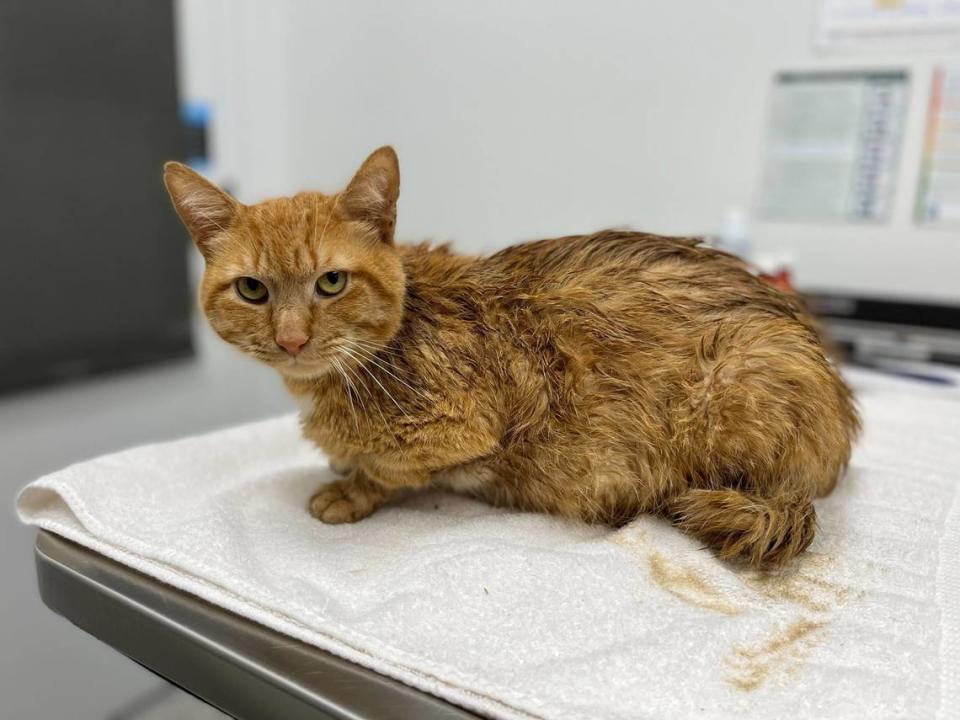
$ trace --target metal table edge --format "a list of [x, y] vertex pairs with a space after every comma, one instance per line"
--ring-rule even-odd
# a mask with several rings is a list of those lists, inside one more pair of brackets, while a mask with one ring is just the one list
[[416, 718], [426, 720], [472, 720], [478, 716], [414, 688], [272, 630], [159, 581], [54, 534], [41, 530], [34, 545], [40, 598], [53, 611], [140, 664], [229, 715], [242, 720], [323, 720], [363, 720], [375, 718]]

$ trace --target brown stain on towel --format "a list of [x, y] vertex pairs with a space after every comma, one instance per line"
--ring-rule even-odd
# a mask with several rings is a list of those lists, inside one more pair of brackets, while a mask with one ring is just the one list
[[722, 597], [722, 593], [691, 568], [671, 563], [658, 553], [654, 552], [649, 555], [650, 577], [663, 589], [689, 604], [727, 615], [737, 615], [743, 610]]
[[784, 568], [768, 571], [746, 571], [741, 576], [746, 585], [763, 597], [799, 606], [804, 612], [784, 628], [775, 629], [768, 639], [753, 647], [734, 646], [726, 661], [733, 673], [724, 680], [732, 687], [743, 692], [750, 692], [760, 688], [776, 671], [792, 674], [800, 669], [802, 660], [813, 646], [816, 634], [832, 620], [838, 608], [842, 607], [854, 594], [851, 587], [826, 579], [824, 575], [835, 562], [827, 555], [810, 553], [800, 560]]
[[835, 561], [831, 556], [809, 552], [784, 568], [757, 570], [742, 566], [732, 568], [742, 583], [743, 591], [728, 593], [717, 587], [693, 567], [671, 560], [653, 549], [642, 531], [628, 534], [618, 533], [612, 540], [648, 562], [650, 579], [667, 592], [685, 603], [730, 617], [740, 614], [756, 604], [781, 610], [773, 628], [765, 628], [747, 645], [737, 644], [730, 649], [724, 660], [730, 672], [723, 680], [739, 692], [753, 692], [776, 676], [791, 677], [802, 670], [804, 660], [836, 613], [850, 598], [863, 595], [850, 587], [825, 578]]
[[670, 561], [657, 551], [648, 552], [649, 546], [645, 532], [639, 528], [632, 528], [630, 532], [616, 532], [611, 539], [641, 558], [647, 557], [650, 578], [664, 590], [690, 605], [728, 615], [735, 615], [740, 613], [742, 609], [724, 597], [722, 592], [712, 585], [693, 568]]
[[832, 560], [824, 555], [811, 555], [802, 561], [781, 570], [765, 571], [749, 571], [743, 574], [743, 579], [748, 586], [763, 596], [775, 600], [787, 601], [799, 606], [812, 613], [827, 613], [839, 603], [846, 600], [850, 594], [850, 588], [818, 577], [832, 564]]
[[728, 663], [735, 672], [725, 680], [736, 689], [746, 692], [755, 690], [764, 683], [773, 670], [795, 663], [801, 659], [811, 647], [814, 633], [824, 626], [827, 622], [800, 618], [772, 636], [767, 642], [758, 647], [735, 647]]

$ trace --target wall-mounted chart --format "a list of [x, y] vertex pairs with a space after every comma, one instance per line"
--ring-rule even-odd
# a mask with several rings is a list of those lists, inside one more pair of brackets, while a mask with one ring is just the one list
[[960, 66], [948, 67], [939, 67], [934, 70], [917, 201], [916, 217], [919, 222], [932, 224], [960, 222]]
[[816, 34], [817, 47], [830, 50], [950, 49], [960, 47], [960, 0], [822, 0]]
[[771, 220], [812, 221], [882, 222], [888, 219], [891, 210], [908, 96], [909, 78], [905, 71], [878, 72], [820, 71], [807, 73], [780, 73], [775, 79], [758, 213]]

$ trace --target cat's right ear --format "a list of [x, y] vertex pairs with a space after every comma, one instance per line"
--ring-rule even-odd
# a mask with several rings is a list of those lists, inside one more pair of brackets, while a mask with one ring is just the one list
[[207, 257], [218, 234], [227, 230], [235, 218], [241, 206], [231, 196], [185, 165], [177, 162], [167, 162], [164, 166], [164, 183], [177, 213], [189, 232], [201, 253]]
[[370, 154], [344, 191], [340, 194], [339, 205], [342, 213], [347, 219], [362, 222], [375, 231], [384, 242], [393, 244], [394, 229], [396, 218], [396, 204], [398, 199], [400, 181], [397, 154], [391, 146], [384, 146]]

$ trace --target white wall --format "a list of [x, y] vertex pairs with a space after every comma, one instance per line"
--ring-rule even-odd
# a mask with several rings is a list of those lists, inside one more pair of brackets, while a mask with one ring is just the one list
[[960, 232], [917, 228], [912, 219], [931, 69], [938, 60], [960, 61], [960, 55], [915, 54], [817, 55], [812, 45], [816, 0], [740, 0], [733, 4], [703, 0], [470, 2], [466, 0], [337, 1], [180, 0], [185, 94], [210, 98], [219, 112], [216, 177], [232, 182], [243, 200], [307, 188], [336, 190], [370, 149], [389, 142], [398, 149], [403, 171], [399, 232], [401, 238], [451, 240], [464, 251], [486, 251], [525, 239], [624, 225], [665, 233], [702, 233], [717, 230], [727, 205], [753, 206], [757, 197], [771, 77], [778, 69], [906, 67], [912, 71], [912, 97], [893, 218], [887, 225], [808, 225], [757, 223], [754, 227], [757, 249], [791, 248], [801, 285], [960, 300]]

